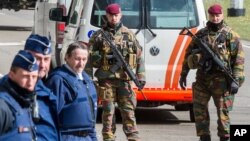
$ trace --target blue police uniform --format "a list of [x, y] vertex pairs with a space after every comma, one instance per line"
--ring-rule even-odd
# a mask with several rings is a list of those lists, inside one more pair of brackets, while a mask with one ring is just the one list
[[[36, 91], [37, 95], [37, 99], [39, 108], [39, 120], [35, 122], [35, 125], [37, 129], [37, 133], [36, 131], [38, 141], [55, 141], [60, 140], [60, 136], [57, 130], [56, 113], [56, 104], [57, 104], [56, 100], [56, 96], [44, 85], [42, 80], [38, 80], [35, 91]], [[31, 34], [26, 41], [24, 48], [26, 50], [35, 52], [44, 55], [50, 55], [52, 51], [51, 46], [51, 44], [48, 38], [44, 36], [42, 36], [35, 34]]]
[[[14, 116], [14, 122], [13, 127], [14, 128], [10, 127], [11, 129], [6, 133], [1, 135], [0, 138], [1, 141], [30, 141], [35, 138], [35, 129], [34, 124], [32, 120], [30, 107], [24, 107], [24, 108], [9, 94], [10, 92], [12, 93], [16, 93], [15, 91], [11, 91], [7, 88], [11, 88], [12, 87], [9, 83], [7, 78], [4, 82], [3, 80], [1, 84], [3, 87], [0, 88], [0, 99], [2, 99], [8, 106], [6, 106], [6, 108], [8, 107], [9, 109], [12, 113], [12, 115], [8, 115], [8, 117]], [[9, 92], [8, 94], [7, 91]]]
[[37, 95], [37, 99], [39, 107], [39, 119], [35, 124], [37, 131], [37, 137], [38, 141], [57, 141], [59, 140], [59, 136], [56, 125], [56, 96], [45, 86], [41, 80], [38, 81], [38, 82], [35, 90]]
[[[39, 108], [39, 120], [35, 122], [36, 131], [37, 141], [58, 141], [60, 138], [56, 124], [56, 96], [45, 86], [41, 80], [40, 79], [37, 83], [35, 90], [35, 91], [37, 95], [37, 100]], [[8, 77], [6, 74], [5, 76], [1, 78], [0, 83], [1, 84], [3, 84], [6, 79], [7, 81]]]
[[[0, 108], [0, 141], [29, 141], [36, 140], [35, 127], [33, 121], [32, 110], [33, 98], [35, 95], [33, 91], [32, 92], [22, 87], [16, 82], [7, 77], [0, 79]], [[38, 66], [35, 59], [32, 54], [26, 51], [20, 50], [14, 59], [11, 66], [14, 70], [14, 67], [25, 70], [31, 72], [38, 71]], [[14, 74], [16, 72], [11, 70]], [[5, 119], [11, 119], [12, 121], [8, 120]], [[7, 121], [6, 124], [3, 120]], [[6, 109], [2, 109], [3, 106]]]
[[57, 97], [58, 103], [57, 107], [60, 132], [61, 132], [63, 140], [78, 141], [78, 140], [85, 141], [97, 141], [95, 127], [96, 122], [97, 106], [97, 96], [95, 88], [93, 82], [84, 71], [81, 75], [84, 79], [78, 79], [78, 75], [73, 72], [68, 65], [64, 65], [56, 69], [51, 73], [47, 79], [46, 83], [47, 87], [52, 88], [53, 92]]

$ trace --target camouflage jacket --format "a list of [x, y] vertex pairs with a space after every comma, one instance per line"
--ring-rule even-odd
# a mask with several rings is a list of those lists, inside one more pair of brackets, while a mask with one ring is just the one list
[[144, 80], [145, 82], [145, 68], [144, 61], [142, 57], [142, 48], [136, 38], [134, 34], [126, 27], [121, 24], [119, 28], [115, 29], [108, 26], [105, 26], [101, 29], [95, 32], [91, 37], [89, 41], [90, 55], [86, 70], [92, 77], [93, 68], [96, 68], [95, 75], [98, 79], [113, 79], [130, 80], [129, 76], [127, 74], [124, 70], [123, 68], [118, 69], [115, 73], [113, 73], [109, 70], [115, 62], [115, 58], [113, 58], [112, 54], [113, 54], [111, 49], [108, 44], [102, 36], [102, 34], [100, 34], [100, 30], [103, 30], [107, 35], [107, 32], [110, 38], [114, 43], [132, 69], [135, 69], [136, 73], [137, 76], [139, 80]]
[[[236, 32], [232, 31], [225, 23], [222, 27], [219, 31], [215, 32], [214, 32], [210, 30], [206, 27], [198, 31], [196, 34], [197, 37], [203, 39], [203, 41], [206, 41], [208, 45], [218, 56], [223, 62], [226, 67], [230, 69], [234, 78], [238, 80], [241, 86], [245, 79], [244, 70], [244, 53], [242, 45], [240, 41], [239, 36]], [[190, 69], [188, 66], [188, 56], [193, 53], [191, 52], [197, 48], [197, 44], [193, 39], [190, 44], [186, 50], [185, 57], [183, 63], [181, 75], [186, 77], [187, 76]], [[211, 70], [207, 73], [204, 73], [204, 69], [203, 71], [199, 65], [198, 67], [197, 74], [196, 78], [199, 79], [199, 77], [204, 77], [205, 74], [207, 78], [211, 78], [215, 76], [219, 73], [219, 74], [224, 72], [220, 69], [213, 63]], [[223, 41], [220, 40], [225, 40]]]

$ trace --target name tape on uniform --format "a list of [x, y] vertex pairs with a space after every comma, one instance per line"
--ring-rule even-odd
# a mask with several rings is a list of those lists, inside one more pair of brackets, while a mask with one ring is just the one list
[[249, 141], [250, 135], [250, 125], [230, 125], [230, 141]]

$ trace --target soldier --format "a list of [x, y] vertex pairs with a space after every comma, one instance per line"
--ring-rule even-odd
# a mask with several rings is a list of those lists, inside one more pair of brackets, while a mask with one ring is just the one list
[[[140, 141], [139, 133], [137, 128], [135, 115], [136, 101], [137, 103], [135, 94], [132, 89], [131, 84], [131, 80], [130, 78], [123, 68], [119, 68], [116, 72], [112, 73], [110, 69], [116, 62], [110, 47], [108, 43], [104, 40], [100, 31], [102, 30], [109, 35], [110, 39], [114, 42], [121, 53], [125, 59], [131, 67], [131, 68], [136, 69], [136, 74], [140, 82], [145, 85], [145, 71], [143, 58], [141, 57], [142, 49], [137, 40], [134, 34], [126, 27], [122, 24], [120, 20], [122, 16], [121, 7], [117, 4], [111, 4], [106, 7], [106, 12], [107, 22], [105, 26], [101, 29], [93, 34], [89, 42], [90, 48], [90, 71], [93, 67], [98, 69], [95, 72], [95, 76], [98, 80], [98, 90], [99, 98], [102, 103], [103, 112], [102, 115], [102, 120], [103, 126], [102, 133], [104, 141], [114, 141], [115, 138], [112, 127], [113, 122], [113, 118], [115, 110], [115, 103], [116, 101], [121, 114], [123, 125], [123, 130], [127, 137], [129, 141]], [[93, 75], [90, 73], [91, 77]]]
[[51, 43], [47, 37], [42, 36], [35, 34], [31, 34], [26, 41], [24, 49], [31, 53], [37, 60], [38, 65], [39, 69], [39, 78], [36, 87], [37, 98], [38, 104], [39, 120], [35, 121], [35, 123], [37, 130], [37, 140], [40, 141], [55, 141], [59, 140], [59, 136], [56, 117], [56, 104], [57, 104], [56, 100], [56, 96], [45, 86], [43, 81], [45, 80], [50, 68], [52, 50], [51, 45]]
[[62, 135], [62, 141], [97, 141], [95, 125], [96, 124], [97, 106], [97, 96], [95, 87], [92, 80], [89, 77], [84, 71], [85, 65], [88, 59], [88, 47], [77, 42], [69, 45], [69, 46], [66, 52], [65, 59], [66, 64], [56, 69], [49, 75], [46, 83], [48, 87], [52, 89], [58, 100], [58, 105], [57, 107], [58, 111], [57, 115], [59, 124], [59, 129]]
[[38, 66], [36, 60], [33, 55], [26, 51], [22, 50], [21, 49], [15, 57], [13, 61], [8, 75], [2, 78], [0, 88], [0, 141], [31, 141], [36, 140], [35, 127], [32, 118], [36, 118], [36, 114], [32, 114], [36, 110], [34, 98], [36, 95], [35, 91], [35, 87], [38, 77]]
[[210, 122], [208, 107], [208, 104], [211, 97], [213, 98], [215, 105], [217, 109], [218, 122], [218, 136], [220, 137], [220, 141], [229, 141], [230, 137], [230, 120], [229, 113], [232, 109], [234, 98], [239, 88], [243, 83], [245, 78], [244, 73], [244, 54], [242, 46], [238, 34], [231, 30], [230, 26], [227, 26], [223, 19], [223, 12], [222, 8], [219, 4], [215, 4], [210, 6], [208, 10], [209, 16], [209, 20], [205, 28], [201, 29], [196, 35], [197, 37], [206, 42], [208, 46], [220, 59], [223, 63], [226, 68], [230, 71], [235, 81], [229, 78], [225, 71], [224, 71], [213, 61], [211, 57], [208, 57], [202, 52], [196, 50], [199, 48], [196, 41], [193, 39], [186, 51], [185, 58], [182, 69], [180, 81], [179, 82], [182, 89], [185, 89], [186, 85], [186, 78], [190, 69], [197, 69], [196, 76], [196, 81], [192, 84], [193, 94], [193, 107], [195, 119], [196, 126], [197, 136], [200, 136], [200, 141], [211, 141], [209, 126]]

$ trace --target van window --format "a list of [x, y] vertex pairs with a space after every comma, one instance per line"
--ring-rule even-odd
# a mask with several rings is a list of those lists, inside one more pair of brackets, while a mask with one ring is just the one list
[[147, 8], [147, 16], [148, 26], [153, 29], [156, 28], [177, 28], [190, 27], [197, 26], [198, 24], [198, 20], [196, 7], [195, 0], [178, 0], [178, 2], [175, 0], [148, 0]]
[[[95, 0], [93, 7], [91, 19], [91, 23], [93, 26], [100, 27], [106, 23], [106, 15], [105, 17], [106, 12], [105, 10], [106, 6], [112, 3], [117, 3], [121, 5], [122, 13], [123, 15], [121, 20], [125, 26], [126, 25], [129, 28], [137, 28], [140, 24], [141, 26], [140, 17], [140, 4], [141, 6], [140, 1], [142, 0]], [[134, 22], [131, 22], [132, 21]]]
[[[122, 12], [123, 16], [121, 20], [122, 20], [123, 24], [129, 28], [139, 28], [146, 25], [152, 29], [178, 28], [189, 27], [193, 27], [198, 25], [198, 18], [195, 0], [178, 0], [178, 2], [175, 0], [95, 0], [93, 7], [91, 18], [91, 23], [93, 26], [100, 27], [106, 23], [105, 9], [107, 5], [113, 3], [117, 3], [121, 5]], [[145, 24], [144, 21], [148, 21]]]

